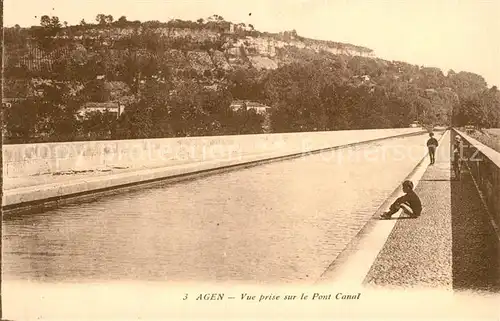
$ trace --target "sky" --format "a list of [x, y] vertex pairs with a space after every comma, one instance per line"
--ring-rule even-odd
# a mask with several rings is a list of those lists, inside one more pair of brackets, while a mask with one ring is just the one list
[[448, 70], [474, 72], [484, 77], [490, 87], [494, 85], [500, 87], [500, 0], [312, 0], [4, 0], [4, 26], [13, 26], [17, 24], [23, 27], [39, 25], [41, 15], [57, 16], [70, 24], [78, 24], [83, 18], [88, 22], [95, 22], [96, 15], [100, 13], [110, 14], [116, 19], [123, 15], [129, 20], [152, 20], [167, 21], [171, 19], [195, 20], [217, 14], [222, 16], [228, 21], [250, 23], [259, 31], [276, 32], [295, 29], [299, 35], [311, 38], [343, 42], [367, 47], [374, 50], [375, 55], [383, 59], [404, 61], [413, 64], [441, 68], [446, 75]]

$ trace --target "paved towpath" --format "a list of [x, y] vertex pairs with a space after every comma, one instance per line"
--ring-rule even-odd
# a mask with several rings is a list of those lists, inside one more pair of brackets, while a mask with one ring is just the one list
[[460, 181], [454, 179], [450, 166], [450, 134], [442, 140], [441, 147], [447, 149], [440, 153], [435, 165], [429, 166], [416, 189], [424, 206], [422, 216], [417, 219], [403, 219], [399, 218], [392, 232], [365, 279], [365, 285], [399, 288], [401, 287], [438, 288], [458, 290], [500, 292], [500, 256], [499, 239], [491, 224], [488, 213], [482, 203], [471, 176], [465, 167]]

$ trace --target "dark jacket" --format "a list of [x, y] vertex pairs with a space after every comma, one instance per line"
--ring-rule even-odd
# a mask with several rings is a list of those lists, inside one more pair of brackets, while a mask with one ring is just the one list
[[453, 153], [457, 154], [461, 154], [461, 152], [462, 154], [463, 144], [460, 140], [459, 142], [455, 141], [453, 145]]
[[427, 146], [430, 147], [437, 147], [438, 145], [438, 141], [433, 137], [431, 137], [427, 142]]
[[418, 196], [414, 191], [411, 191], [406, 194], [398, 198], [395, 202], [396, 204], [407, 203], [413, 211], [415, 215], [420, 215], [420, 214], [422, 210], [422, 205], [420, 200]]

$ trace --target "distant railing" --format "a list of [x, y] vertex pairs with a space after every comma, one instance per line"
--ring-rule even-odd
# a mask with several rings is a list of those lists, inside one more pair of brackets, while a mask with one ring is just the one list
[[454, 129], [455, 133], [462, 137], [464, 144], [462, 155], [462, 159], [467, 163], [471, 173], [474, 178], [479, 189], [497, 227], [500, 226], [500, 153], [485, 145], [457, 129]]

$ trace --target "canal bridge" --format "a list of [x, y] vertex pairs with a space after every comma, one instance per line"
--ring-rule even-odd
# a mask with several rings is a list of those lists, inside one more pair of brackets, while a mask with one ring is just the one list
[[[26, 306], [40, 299], [26, 294], [34, 284], [104, 283], [117, 281], [226, 284], [343, 285], [356, 287], [405, 289], [409, 288], [498, 293], [500, 288], [499, 211], [499, 153], [483, 145], [457, 129], [435, 131], [439, 144], [434, 165], [429, 164], [426, 145], [428, 131], [412, 129], [395, 129], [147, 140], [19, 145], [4, 146], [3, 237], [3, 300]], [[399, 213], [390, 220], [379, 220], [378, 216], [402, 193], [401, 184], [406, 178], [413, 182], [425, 208], [418, 219], [410, 219]], [[450, 168], [451, 142], [456, 134], [465, 142], [463, 170], [459, 181]]]

